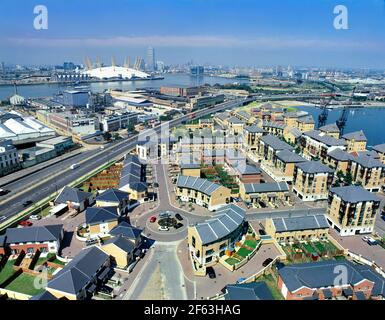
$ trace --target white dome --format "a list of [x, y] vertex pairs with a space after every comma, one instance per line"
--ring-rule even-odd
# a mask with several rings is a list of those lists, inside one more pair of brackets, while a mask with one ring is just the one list
[[83, 74], [85, 74], [93, 78], [103, 79], [116, 78], [128, 79], [135, 78], [144, 78], [142, 79], [150, 78], [150, 75], [144, 72], [130, 68], [124, 67], [114, 66], [111, 66], [107, 67], [103, 67], [91, 69], [92, 70], [83, 71]]

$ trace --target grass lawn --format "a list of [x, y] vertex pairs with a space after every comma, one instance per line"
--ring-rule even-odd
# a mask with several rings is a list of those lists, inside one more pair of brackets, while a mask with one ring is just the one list
[[334, 252], [338, 250], [336, 246], [330, 242], [329, 241], [324, 243], [323, 243], [325, 247], [325, 251], [326, 250], [330, 252]]
[[298, 109], [294, 107], [286, 107], [285, 110], [286, 108], [286, 112], [294, 112], [298, 111]]
[[13, 268], [13, 265], [16, 260], [8, 260], [6, 264], [5, 264], [3, 268], [0, 272], [0, 283], [4, 282], [7, 278], [8, 278], [15, 272]]
[[317, 242], [314, 243], [315, 247], [322, 253], [324, 253], [326, 251], [325, 247], [322, 243], [317, 241]]
[[244, 241], [244, 245], [245, 245], [249, 247], [254, 249], [254, 247], [255, 249], [258, 243], [257, 240], [249, 239], [251, 240], [246, 240]]
[[248, 255], [252, 252], [244, 248], [240, 248], [236, 253], [238, 255], [244, 258], [248, 256]]
[[269, 275], [263, 275], [256, 280], [259, 281], [264, 281], [267, 285], [272, 294], [273, 298], [276, 300], [284, 300], [284, 298], [277, 286], [276, 282], [271, 274], [267, 274]]
[[310, 243], [304, 243], [303, 246], [306, 251], [312, 254], [317, 254], [317, 253], [313, 247]]
[[[35, 295], [40, 293], [45, 290], [43, 289], [45, 288], [35, 288], [35, 286], [34, 282], [36, 278], [36, 277], [23, 273], [22, 273], [13, 281], [6, 287], [6, 289], [22, 293], [29, 295]], [[41, 285], [41, 282], [38, 283]]]
[[232, 258], [231, 257], [227, 259], [224, 261], [230, 265], [234, 265], [240, 262], [238, 259]]

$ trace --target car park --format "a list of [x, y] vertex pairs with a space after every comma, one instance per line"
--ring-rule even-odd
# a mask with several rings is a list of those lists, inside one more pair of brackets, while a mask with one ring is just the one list
[[273, 260], [272, 258], [267, 258], [267, 259], [263, 261], [262, 265], [263, 267], [267, 267]]
[[207, 267], [206, 270], [206, 272], [210, 279], [212, 279], [216, 278], [215, 269], [214, 271], [213, 267]]
[[183, 217], [178, 213], [176, 213], [175, 216], [176, 219], [180, 221], [184, 220], [183, 219]]

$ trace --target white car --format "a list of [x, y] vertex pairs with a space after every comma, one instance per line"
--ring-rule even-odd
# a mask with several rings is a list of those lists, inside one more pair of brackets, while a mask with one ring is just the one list
[[39, 215], [32, 215], [28, 218], [31, 220], [40, 220], [41, 218], [41, 216]]
[[362, 239], [363, 241], [368, 242], [370, 238], [367, 236], [363, 236]]
[[169, 231], [169, 228], [166, 226], [159, 226], [158, 230], [161, 231]]

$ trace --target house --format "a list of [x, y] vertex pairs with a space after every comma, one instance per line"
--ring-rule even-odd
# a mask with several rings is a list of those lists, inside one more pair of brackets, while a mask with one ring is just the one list
[[135, 243], [131, 241], [127, 238], [120, 234], [109, 239], [105, 241], [101, 247], [102, 250], [110, 256], [113, 264], [116, 264], [117, 267], [122, 269], [126, 268], [129, 264], [135, 260], [134, 256], [134, 252], [136, 248]]
[[302, 135], [302, 132], [300, 131], [296, 128], [289, 127], [285, 127], [285, 129], [283, 135], [284, 139], [289, 143], [293, 144], [297, 144], [299, 142]]
[[186, 176], [200, 177], [201, 172], [200, 165], [201, 164], [195, 163], [182, 162], [179, 164], [180, 170], [180, 174]]
[[340, 171], [346, 174], [348, 170], [350, 161], [352, 157], [348, 152], [337, 148], [327, 153], [326, 160], [325, 158], [325, 163], [331, 167], [336, 171], [334, 172], [338, 172]]
[[[288, 265], [278, 270], [278, 287], [286, 300], [311, 300], [315, 299], [320, 300], [331, 299], [344, 296], [356, 300], [362, 298], [366, 299], [384, 296], [384, 278], [371, 270], [369, 266], [359, 266], [347, 260], [325, 260], [323, 261]], [[344, 270], [346, 276], [339, 279], [341, 281], [336, 281], [336, 274], [336, 270], [340, 270]], [[340, 271], [337, 274], [342, 274]]]
[[[45, 300], [49, 301], [54, 300], [58, 300], [58, 298], [56, 297], [48, 291], [46, 290], [43, 291], [43, 292], [31, 297], [29, 300], [38, 301], [45, 301]], [[63, 298], [62, 298], [63, 300], [65, 299]]]
[[257, 150], [260, 138], [266, 133], [263, 129], [256, 125], [249, 125], [251, 126], [246, 126], [243, 131], [243, 145], [246, 151], [253, 151]]
[[345, 140], [347, 144], [347, 151], [350, 152], [354, 152], [365, 151], [366, 149], [367, 139], [363, 131], [361, 130], [359, 131], [353, 132], [345, 134], [341, 138]]
[[384, 144], [380, 144], [372, 147], [372, 149], [379, 155], [379, 159], [384, 165], [385, 163], [385, 142]]
[[27, 253], [35, 253], [39, 251], [44, 254], [49, 253], [59, 254], [59, 252], [64, 233], [63, 225], [59, 224], [57, 225], [37, 226], [22, 228], [7, 228], [5, 235], [5, 248], [12, 254], [19, 254], [23, 251]]
[[138, 156], [128, 154], [123, 163], [123, 167], [120, 174], [119, 190], [129, 193], [129, 198], [135, 200], [140, 201], [144, 201], [144, 199], [147, 195], [148, 187], [146, 181], [146, 166], [139, 160]]
[[362, 186], [366, 189], [373, 192], [378, 192], [381, 188], [384, 183], [385, 179], [385, 165], [371, 154], [363, 153], [352, 153], [352, 157], [351, 157], [347, 171], [351, 173], [354, 183], [363, 185]]
[[89, 230], [90, 237], [96, 237], [106, 235], [115, 227], [118, 225], [119, 215], [116, 207], [91, 207], [87, 209], [85, 215], [85, 222]]
[[265, 135], [260, 139], [257, 151], [262, 160], [262, 164], [264, 162], [271, 162], [276, 154], [278, 152], [284, 150], [294, 151], [294, 147], [291, 146], [285, 142], [274, 136], [270, 135]]
[[266, 233], [276, 240], [278, 242], [290, 243], [296, 240], [301, 241], [309, 241], [315, 239], [326, 239], [329, 231], [329, 225], [326, 219], [325, 215], [313, 215], [309, 216], [293, 217], [281, 218], [267, 219], [265, 226]]
[[197, 177], [192, 177], [179, 175], [177, 181], [175, 189], [175, 193], [178, 199], [182, 201], [195, 203], [206, 208], [211, 211], [218, 209], [223, 206], [229, 203], [231, 195], [231, 190], [219, 184], [211, 182], [208, 180]]
[[262, 177], [262, 173], [260, 169], [254, 165], [243, 163], [237, 162], [236, 164], [232, 166], [234, 170], [237, 177], [237, 182], [248, 183], [260, 183]]
[[54, 201], [54, 205], [63, 204], [67, 204], [70, 209], [75, 209], [79, 212], [81, 212], [91, 205], [95, 202], [94, 195], [93, 197], [92, 193], [82, 191], [76, 188], [65, 186]]
[[128, 212], [129, 202], [129, 193], [116, 189], [107, 189], [107, 190], [103, 192], [99, 195], [96, 198], [96, 207], [116, 207], [117, 209], [118, 214], [121, 215], [125, 214]]
[[289, 188], [286, 182], [275, 182], [271, 183], [240, 183], [240, 196], [245, 202], [253, 204], [257, 204], [261, 201], [274, 204], [278, 201], [289, 201]]
[[238, 118], [234, 116], [231, 116], [224, 121], [224, 125], [228, 126], [229, 130], [230, 133], [233, 134], [238, 135], [236, 134], [241, 134], [245, 125], [245, 121], [241, 120]]
[[276, 152], [271, 161], [263, 161], [260, 167], [276, 181], [287, 181], [289, 182], [293, 180], [294, 170], [295, 164], [307, 161], [306, 159], [294, 152], [286, 149], [281, 151]]
[[271, 121], [264, 121], [262, 124], [262, 129], [269, 134], [274, 136], [281, 137], [285, 134], [284, 133], [286, 126], [287, 125]]
[[124, 221], [121, 221], [117, 226], [112, 229], [111, 230], [109, 234], [114, 237], [121, 236], [122, 236], [128, 239], [134, 243], [135, 247], [139, 247], [142, 241], [142, 237], [141, 235], [143, 230], [135, 227], [131, 225]]
[[312, 130], [310, 131], [304, 132], [301, 138], [300, 146], [304, 157], [308, 159], [308, 160], [317, 159], [324, 161], [330, 151], [337, 149], [346, 150], [346, 141], [342, 139], [337, 139], [322, 132], [318, 130]]
[[57, 298], [62, 298], [64, 297], [70, 300], [81, 300], [89, 298], [93, 295], [99, 285], [103, 283], [110, 273], [110, 256], [96, 246], [94, 246], [82, 250], [78, 255], [66, 265], [48, 282], [46, 290]]
[[293, 192], [303, 201], [307, 201], [326, 200], [328, 197], [328, 190], [333, 182], [334, 170], [318, 161], [307, 161], [305, 162], [296, 163], [295, 165], [293, 177]]
[[225, 255], [227, 251], [233, 251], [235, 247], [235, 243], [239, 241], [245, 232], [245, 210], [233, 204], [229, 204], [216, 211], [214, 215], [204, 222], [193, 225], [188, 227], [188, 243], [190, 254], [196, 269], [198, 269], [214, 265], [218, 262], [219, 258]]
[[335, 229], [343, 236], [365, 233], [371, 233], [374, 229], [376, 214], [380, 207], [380, 198], [367, 190], [360, 186], [345, 186], [341, 187], [330, 188], [328, 200], [327, 218], [331, 226]]
[[306, 132], [312, 130], [314, 130], [315, 124], [315, 122], [312, 116], [311, 115], [307, 115], [302, 117], [297, 118], [296, 122], [295, 123], [295, 127], [301, 132]]
[[332, 123], [330, 124], [329, 124], [319, 127], [319, 131], [327, 135], [336, 138], [334, 139], [339, 139], [340, 137], [340, 130], [336, 123]]
[[271, 292], [265, 282], [259, 281], [260, 282], [243, 283], [231, 284], [226, 286], [226, 292], [225, 297], [224, 295], [225, 300], [275, 300]]

